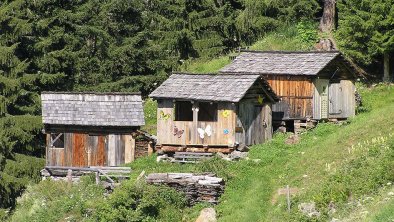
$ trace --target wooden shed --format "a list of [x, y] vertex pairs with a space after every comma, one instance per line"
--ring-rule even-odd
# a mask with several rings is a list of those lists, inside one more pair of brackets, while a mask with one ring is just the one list
[[280, 101], [272, 106], [273, 120], [277, 122], [300, 120], [344, 119], [355, 115], [355, 87], [356, 71], [352, 69], [344, 57], [338, 51], [312, 52], [286, 52], [270, 51], [266, 52], [254, 51], [244, 51], [230, 64], [219, 71], [222, 73], [241, 75], [259, 74], [267, 80], [274, 91], [280, 97]]
[[82, 167], [91, 166], [116, 166], [133, 161], [135, 157], [135, 138], [136, 132], [144, 123], [144, 118], [142, 100], [140, 94], [120, 93], [69, 93], [45, 92], [41, 94], [42, 106], [42, 116], [44, 127], [44, 132], [47, 136], [46, 151], [46, 166], [53, 166]]
[[194, 74], [177, 73], [172, 75], [149, 96], [158, 101], [157, 120], [157, 148], [167, 152], [183, 151], [192, 152], [219, 152], [228, 153], [235, 149], [254, 144], [262, 143], [272, 138], [272, 124], [271, 107], [278, 99], [276, 95], [265, 80], [258, 75]]

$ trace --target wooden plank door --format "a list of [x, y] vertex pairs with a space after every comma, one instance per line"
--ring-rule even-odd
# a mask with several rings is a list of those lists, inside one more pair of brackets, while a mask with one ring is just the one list
[[84, 134], [80, 134], [74, 133], [73, 136], [73, 148], [72, 157], [73, 155], [72, 162], [72, 166], [83, 167], [83, 166], [87, 166], [87, 154], [85, 150], [86, 139], [86, 135]]
[[329, 98], [329, 116], [332, 118], [337, 118], [341, 116], [342, 115], [343, 105], [343, 94], [341, 85], [338, 81], [338, 83], [330, 83], [329, 88], [329, 94], [328, 92]]
[[313, 118], [316, 119], [324, 119], [328, 118], [329, 108], [329, 103], [328, 90], [329, 80], [327, 79], [317, 79], [314, 81], [315, 89], [314, 98], [313, 103], [314, 101], [313, 108]]

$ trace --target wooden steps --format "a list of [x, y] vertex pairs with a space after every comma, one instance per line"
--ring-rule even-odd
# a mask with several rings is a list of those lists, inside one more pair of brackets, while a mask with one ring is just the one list
[[299, 134], [316, 126], [316, 122], [308, 120], [294, 120], [294, 132], [295, 134]]
[[174, 162], [185, 163], [195, 163], [205, 159], [209, 159], [213, 157], [213, 154], [211, 153], [206, 153], [188, 152], [175, 152], [174, 157]]

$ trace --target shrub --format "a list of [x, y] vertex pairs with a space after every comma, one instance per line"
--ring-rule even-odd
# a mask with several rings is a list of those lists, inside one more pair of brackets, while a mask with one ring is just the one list
[[137, 185], [130, 181], [123, 183], [107, 200], [103, 200], [97, 207], [97, 210], [94, 215], [94, 220], [99, 221], [157, 221], [155, 220], [164, 221], [180, 221], [182, 217], [182, 210], [186, 205], [186, 201], [183, 195], [178, 193], [173, 188], [147, 185]]

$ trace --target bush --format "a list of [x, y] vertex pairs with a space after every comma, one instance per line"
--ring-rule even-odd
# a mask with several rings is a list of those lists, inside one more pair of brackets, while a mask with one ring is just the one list
[[0, 208], [14, 208], [16, 203], [16, 198], [19, 197], [29, 184], [36, 183], [41, 180], [40, 175], [40, 171], [44, 166], [44, 159], [37, 158], [23, 155], [19, 154], [15, 154], [14, 160], [8, 159], [6, 160], [6, 164], [3, 172], [0, 172], [0, 197], [1, 195], [0, 204]]
[[183, 195], [171, 188], [147, 185], [140, 186], [129, 181], [125, 183], [114, 192], [110, 197], [99, 204], [97, 210], [94, 215], [94, 220], [99, 221], [176, 221], [181, 221], [182, 217], [182, 210], [186, 205], [186, 201]]

